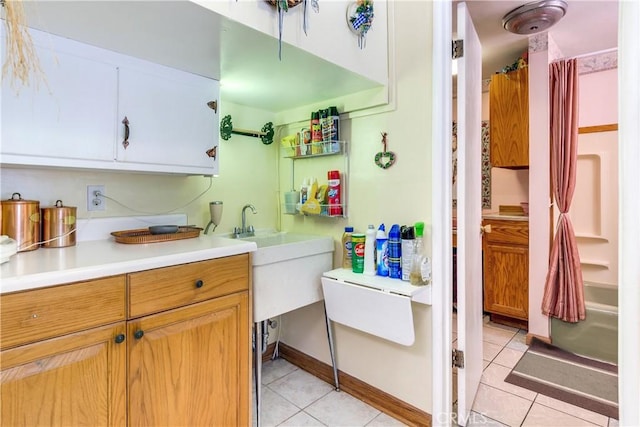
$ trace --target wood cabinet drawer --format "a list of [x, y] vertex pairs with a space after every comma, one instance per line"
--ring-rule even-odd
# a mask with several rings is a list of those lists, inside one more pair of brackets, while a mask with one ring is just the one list
[[487, 232], [483, 235], [487, 243], [502, 243], [522, 245], [528, 245], [528, 221], [489, 220], [484, 220], [484, 225], [491, 225], [491, 232]]
[[2, 315], [0, 345], [2, 349], [50, 338], [107, 324], [125, 319], [126, 280], [124, 275], [111, 277], [3, 295], [0, 299], [0, 311]]
[[128, 307], [129, 317], [132, 318], [194, 303], [223, 295], [248, 289], [250, 273], [250, 263], [248, 254], [234, 256], [150, 270], [128, 274], [129, 296]]

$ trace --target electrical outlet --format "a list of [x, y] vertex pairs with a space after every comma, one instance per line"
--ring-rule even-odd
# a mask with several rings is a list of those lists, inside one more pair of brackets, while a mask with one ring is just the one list
[[106, 211], [106, 199], [100, 195], [105, 194], [105, 185], [87, 185], [87, 211]]

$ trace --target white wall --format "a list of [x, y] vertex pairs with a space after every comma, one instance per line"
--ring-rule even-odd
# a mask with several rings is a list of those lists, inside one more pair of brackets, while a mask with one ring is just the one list
[[[518, 205], [522, 202], [528, 201], [529, 183], [529, 169], [518, 170], [514, 170], [495, 167], [491, 169], [491, 207], [482, 211], [486, 213], [499, 211], [499, 205]], [[486, 121], [490, 120], [489, 100], [489, 92], [482, 92], [482, 120]], [[453, 119], [456, 120], [457, 108], [457, 98], [453, 98]]]
[[595, 126], [618, 123], [618, 94], [616, 89], [618, 82], [618, 69], [617, 68], [579, 75], [579, 127]]
[[[431, 28], [424, 23], [431, 22], [431, 5], [427, 2], [396, 2], [395, 7], [395, 40], [397, 83], [397, 107], [394, 111], [341, 121], [341, 138], [348, 140], [351, 145], [349, 188], [349, 220], [282, 216], [282, 228], [291, 231], [333, 235], [336, 247], [334, 266], [339, 267], [341, 258], [340, 240], [345, 225], [353, 225], [357, 231], [364, 231], [369, 223], [376, 225], [384, 222], [388, 229], [393, 223], [412, 224], [417, 221], [430, 222], [431, 198], [429, 192], [431, 185]], [[416, 344], [406, 348], [337, 324], [335, 336], [339, 369], [427, 412], [431, 412], [431, 307], [414, 304], [414, 321], [416, 325]], [[322, 304], [316, 304], [282, 316], [282, 341], [326, 363], [330, 363]], [[381, 132], [388, 132], [388, 149], [396, 153], [396, 164], [385, 171], [374, 164], [374, 155], [382, 149]], [[281, 189], [288, 190], [290, 186], [290, 164], [284, 158], [281, 162]], [[320, 159], [316, 177], [324, 180], [331, 161]], [[316, 167], [315, 160], [299, 160], [300, 169]], [[291, 134], [307, 123], [295, 123], [281, 133]], [[299, 172], [297, 164], [295, 184], [298, 189], [305, 172]]]
[[[529, 333], [541, 337], [549, 337], [549, 319], [541, 313], [541, 306], [548, 267], [549, 253], [550, 213], [549, 209], [550, 203], [549, 104], [548, 65], [551, 59], [549, 49], [532, 50], [530, 40], [529, 59], [529, 153], [530, 163], [529, 214]], [[544, 46], [553, 41], [545, 33], [535, 37], [544, 38]]]
[[[351, 143], [349, 220], [279, 216], [279, 192], [290, 190], [288, 159], [279, 159], [279, 138], [270, 146], [263, 145], [258, 139], [234, 135], [227, 141], [220, 141], [220, 177], [213, 179], [213, 186], [198, 201], [179, 211], [187, 213], [190, 223], [204, 226], [208, 221], [208, 201], [220, 200], [224, 202], [223, 220], [216, 233], [230, 232], [240, 221], [240, 208], [247, 203], [255, 204], [259, 214], [248, 216], [248, 222], [258, 228], [277, 227], [290, 231], [332, 235], [336, 245], [335, 266], [341, 256], [338, 244], [345, 226], [352, 225], [358, 230], [364, 230], [368, 224], [411, 224], [417, 221], [431, 222], [431, 139], [431, 26], [432, 5], [428, 2], [395, 2], [395, 46], [395, 57], [397, 73], [397, 103], [383, 112], [342, 121], [342, 137]], [[40, 200], [46, 205], [62, 198], [66, 205], [78, 206], [78, 218], [86, 218], [85, 193], [87, 184], [104, 184], [108, 195], [137, 210], [147, 212], [164, 212], [183, 205], [208, 187], [208, 178], [184, 177], [86, 171], [3, 168], [0, 172], [2, 177], [1, 195], [4, 200], [17, 190], [26, 198]], [[400, 346], [345, 327], [336, 327], [336, 337], [339, 369], [427, 412], [431, 412], [431, 307], [415, 304], [416, 343], [410, 347]], [[315, 304], [282, 317], [282, 341], [326, 363], [330, 363], [322, 304]], [[231, 113], [235, 127], [258, 130], [272, 118], [271, 114], [241, 106], [228, 104], [222, 100], [220, 117]], [[388, 132], [388, 148], [397, 154], [397, 163], [386, 171], [374, 165], [374, 155], [382, 149], [380, 132]], [[108, 211], [93, 216], [112, 216], [135, 215], [133, 211], [108, 201]], [[280, 136], [292, 133], [306, 122], [277, 130]], [[366, 57], [369, 52], [365, 49], [358, 53]], [[324, 174], [330, 165], [321, 165]], [[321, 8], [330, 6], [320, 2]]]
[[[583, 133], [578, 135], [578, 144], [576, 185], [571, 207], [569, 212], [576, 237], [584, 282], [594, 284], [618, 286], [618, 182], [610, 178], [618, 175], [618, 130], [611, 130], [604, 132]], [[618, 77], [615, 69], [579, 75], [579, 127], [610, 125], [618, 123], [617, 92]]]

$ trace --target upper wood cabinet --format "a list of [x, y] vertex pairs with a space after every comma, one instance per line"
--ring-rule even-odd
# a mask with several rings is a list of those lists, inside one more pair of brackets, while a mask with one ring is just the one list
[[32, 30], [36, 51], [41, 61], [44, 81], [38, 84], [34, 81], [29, 87], [19, 87], [19, 93], [11, 85], [11, 79], [2, 79], [1, 163], [5, 164], [201, 175], [218, 174], [218, 140], [219, 114], [207, 104], [219, 100], [219, 82], [214, 80], [91, 46]]
[[529, 122], [528, 67], [504, 74], [496, 74], [491, 77], [489, 106], [490, 112], [490, 162], [492, 167], [513, 168], [529, 168]]

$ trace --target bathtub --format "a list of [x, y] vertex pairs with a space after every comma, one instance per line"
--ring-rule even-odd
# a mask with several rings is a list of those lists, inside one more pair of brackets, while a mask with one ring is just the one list
[[568, 323], [552, 318], [551, 325], [551, 337], [553, 345], [582, 356], [607, 362], [617, 364], [618, 352], [618, 303], [617, 286], [585, 283], [586, 320], [576, 323]]

